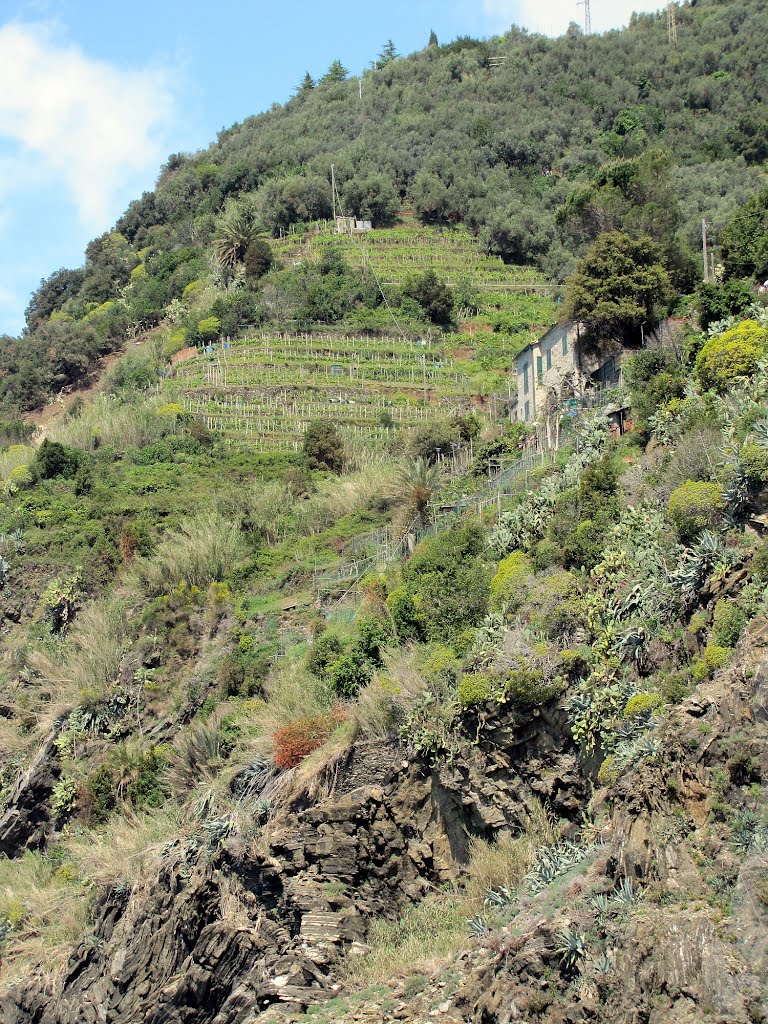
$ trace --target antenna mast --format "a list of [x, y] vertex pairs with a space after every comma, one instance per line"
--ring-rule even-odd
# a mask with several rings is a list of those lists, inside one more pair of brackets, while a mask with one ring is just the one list
[[669, 2], [667, 8], [667, 16], [668, 38], [670, 44], [676, 47], [677, 41], [676, 6], [675, 2]]
[[592, 30], [591, 23], [591, 0], [577, 0], [577, 6], [583, 6], [585, 10], [584, 14], [585, 28], [585, 34], [590, 35]]

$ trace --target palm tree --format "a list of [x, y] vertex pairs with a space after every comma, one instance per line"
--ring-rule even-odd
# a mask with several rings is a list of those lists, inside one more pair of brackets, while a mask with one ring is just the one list
[[439, 465], [431, 463], [425, 458], [417, 457], [404, 465], [398, 470], [393, 483], [393, 496], [403, 502], [404, 511], [407, 513], [409, 522], [417, 515], [422, 526], [428, 523], [429, 502], [441, 483], [441, 471]]
[[214, 256], [225, 271], [231, 272], [244, 261], [247, 250], [252, 243], [263, 235], [254, 203], [249, 199], [230, 201], [218, 221], [212, 245]]

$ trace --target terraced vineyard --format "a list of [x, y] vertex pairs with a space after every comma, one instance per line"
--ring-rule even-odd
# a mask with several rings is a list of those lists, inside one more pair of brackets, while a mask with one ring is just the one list
[[[243, 436], [261, 447], [298, 447], [307, 424], [316, 417], [333, 419], [349, 437], [391, 438], [393, 432], [487, 403], [495, 391], [508, 392], [503, 375], [511, 369], [515, 353], [554, 319], [554, 288], [530, 267], [507, 267], [500, 260], [482, 253], [476, 241], [462, 230], [440, 231], [422, 228], [400, 228], [368, 232], [363, 236], [339, 236], [326, 231], [285, 237], [274, 245], [284, 263], [319, 259], [328, 246], [340, 246], [351, 265], [369, 268], [383, 287], [399, 283], [430, 266], [450, 284], [467, 283], [478, 291], [479, 313], [469, 314], [462, 335], [425, 332], [425, 338], [398, 333], [394, 320], [390, 335], [367, 335], [339, 330], [294, 334], [261, 332], [243, 339], [212, 344], [192, 359], [179, 364], [167, 386], [188, 412], [203, 420], [209, 428], [230, 437]], [[474, 364], [473, 328], [489, 330], [503, 332], [492, 335], [502, 353], [502, 372], [482, 379], [482, 366]]]

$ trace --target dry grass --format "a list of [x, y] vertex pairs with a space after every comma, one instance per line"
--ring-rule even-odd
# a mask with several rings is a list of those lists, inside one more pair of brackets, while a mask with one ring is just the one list
[[361, 690], [356, 703], [350, 710], [355, 719], [360, 735], [369, 739], [382, 739], [391, 734], [403, 720], [408, 708], [430, 685], [417, 667], [417, 651], [408, 647], [385, 652], [384, 658], [385, 662], [383, 671], [376, 674], [370, 684]]
[[68, 840], [67, 848], [77, 866], [79, 876], [101, 886], [125, 882], [132, 885], [139, 880], [146, 865], [170, 842], [185, 832], [183, 810], [170, 804], [166, 808], [145, 812], [136, 812], [126, 806], [122, 808], [121, 813], [113, 815], [98, 832], [88, 830]]
[[396, 978], [429, 971], [438, 961], [459, 949], [467, 935], [467, 920], [464, 904], [458, 891], [429, 895], [421, 904], [408, 907], [397, 922], [374, 921], [368, 937], [369, 950], [360, 957], [347, 959], [343, 976], [345, 986], [358, 991], [378, 983], [386, 984]]
[[88, 890], [69, 866], [56, 867], [39, 853], [28, 852], [16, 860], [0, 860], [0, 918], [7, 920], [13, 927], [4, 944], [0, 972], [0, 981], [5, 984], [22, 980], [33, 971], [39, 976], [40, 972], [53, 973], [64, 961], [85, 930], [87, 919], [87, 900]]
[[19, 445], [12, 445], [0, 453], [0, 480], [5, 480], [9, 477], [13, 470], [21, 466], [29, 466], [33, 460], [35, 455], [35, 450], [33, 446]]
[[132, 585], [150, 596], [157, 596], [184, 582], [204, 589], [212, 582], [222, 580], [233, 567], [247, 555], [247, 546], [237, 524], [216, 513], [208, 513], [192, 518], [181, 524], [177, 532], [165, 538], [150, 557], [137, 559], [126, 579], [128, 586]]
[[130, 634], [126, 605], [123, 601], [113, 598], [89, 605], [79, 613], [68, 639], [60, 652], [32, 651], [27, 656], [27, 663], [38, 677], [34, 700], [30, 708], [38, 717], [38, 732], [46, 732], [57, 718], [85, 700], [97, 700], [106, 694], [116, 679], [125, 651], [125, 646]]
[[538, 802], [531, 808], [524, 832], [518, 836], [504, 836], [494, 843], [473, 837], [470, 846], [470, 862], [464, 892], [468, 916], [480, 912], [487, 890], [502, 887], [515, 888], [533, 866], [536, 850], [542, 847], [555, 845], [560, 840], [560, 833], [556, 823], [544, 807]]
[[92, 449], [99, 445], [113, 445], [117, 448], [140, 447], [158, 440], [168, 431], [170, 425], [167, 418], [157, 415], [157, 411], [168, 399], [159, 397], [147, 399], [135, 404], [122, 403], [105, 395], [96, 395], [93, 400], [85, 405], [77, 417], [62, 419], [52, 422], [45, 432], [49, 440], [87, 450]]

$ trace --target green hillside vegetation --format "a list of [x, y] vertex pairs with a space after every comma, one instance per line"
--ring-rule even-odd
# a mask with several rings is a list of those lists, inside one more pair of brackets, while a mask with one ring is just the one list
[[[342, 964], [340, 976], [363, 991], [461, 947], [472, 933], [506, 965], [518, 899], [538, 898], [550, 917], [566, 903], [594, 913], [594, 927], [562, 934], [541, 978], [573, 1002], [592, 975], [611, 976], [630, 926], [650, 906], [675, 922], [689, 918], [694, 897], [664, 875], [630, 878], [607, 857], [600, 837], [641, 776], [666, 851], [685, 843], [697, 906], [737, 960], [746, 926], [736, 891], [746, 860], [768, 843], [764, 775], [746, 723], [710, 749], [712, 686], [747, 688], [746, 657], [768, 621], [768, 309], [754, 285], [768, 272], [768, 203], [758, 129], [764, 120], [766, 20], [753, 0], [679, 7], [679, 47], [669, 50], [663, 16], [636, 16], [627, 32], [552, 40], [515, 31], [486, 43], [465, 39], [400, 59], [386, 53], [358, 86], [337, 66], [318, 84], [307, 80], [289, 102], [226, 132], [203, 154], [171, 157], [156, 187], [88, 249], [84, 270], [59, 272], [42, 284], [28, 309], [29, 332], [0, 346], [3, 421], [0, 426], [0, 810], [16, 815], [20, 837], [0, 860], [0, 1000], [50, 992], [79, 974], [64, 962], [80, 939], [101, 951], [100, 908], [120, 905], [115, 920], [158, 883], [157, 859], [175, 850], [186, 873], [225, 879], [234, 858], [251, 858], [258, 899], [281, 902], [283, 878], [266, 852], [274, 822], [315, 809], [357, 741], [386, 741], [385, 754], [423, 780], [459, 777], [467, 750], [498, 749], [509, 790], [519, 747], [500, 748], [498, 735], [566, 735], [562, 818], [536, 801], [524, 829], [461, 819], [468, 845], [456, 883], [422, 890], [387, 875], [401, 921], [375, 921], [367, 953]], [[594, 341], [631, 340], [621, 385], [593, 409], [548, 407], [549, 424], [514, 421], [514, 356], [568, 313], [583, 319]], [[36, 431], [18, 416], [97, 373], [102, 355], [120, 350], [94, 394], [78, 397]], [[339, 237], [328, 230], [330, 159], [347, 208], [378, 222], [369, 234]], [[723, 229], [716, 278], [702, 286], [691, 251], [702, 212]], [[266, 945], [301, 942], [297, 917], [288, 929], [267, 918]], [[220, 914], [250, 941], [256, 927], [234, 898]], [[688, 720], [688, 739], [670, 747], [666, 726], [678, 715]], [[671, 310], [685, 323], [639, 342]], [[613, 431], [609, 411], [631, 409], [629, 432]], [[19, 790], [35, 776], [34, 810], [20, 806]], [[333, 850], [336, 833], [310, 823], [313, 837]], [[554, 421], [559, 444], [531, 445]], [[592, 890], [568, 872], [588, 860]], [[325, 880], [329, 906], [341, 883]], [[120, 974], [113, 961], [88, 967]]]
[[[306, 77], [292, 99], [221, 133], [216, 143], [202, 153], [170, 157], [153, 191], [132, 204], [112, 231], [89, 243], [83, 269], [57, 271], [43, 282], [30, 302], [24, 336], [0, 341], [1, 401], [8, 412], [33, 408], [87, 376], [102, 355], [123, 345], [126, 337], [166, 324], [179, 344], [239, 333], [246, 326], [339, 322], [355, 312], [361, 324], [381, 324], [383, 299], [371, 278], [345, 273], [344, 280], [308, 285], [302, 274], [271, 269], [270, 238], [332, 213], [330, 174], [333, 162], [344, 212], [371, 217], [378, 226], [396, 223], [400, 207], [409, 206], [424, 225], [463, 224], [484, 251], [512, 265], [539, 267], [550, 281], [561, 281], [599, 233], [614, 228], [649, 237], [660, 246], [676, 290], [692, 290], [702, 214], [724, 243], [725, 275], [736, 280], [768, 273], [763, 256], [731, 257], [743, 219], [728, 226], [735, 209], [765, 186], [761, 142], [767, 122], [764, 19], [758, 0], [702, 0], [678, 8], [679, 43], [668, 44], [664, 14], [635, 16], [627, 31], [585, 38], [575, 27], [557, 41], [517, 31], [486, 41], [464, 38], [399, 59], [389, 54], [363, 75], [362, 89], [337, 66], [316, 83]], [[420, 253], [404, 244], [394, 260], [377, 257], [398, 306], [405, 272]], [[485, 290], [508, 279], [497, 262], [481, 265]], [[456, 268], [445, 255], [437, 276], [450, 282]]]

